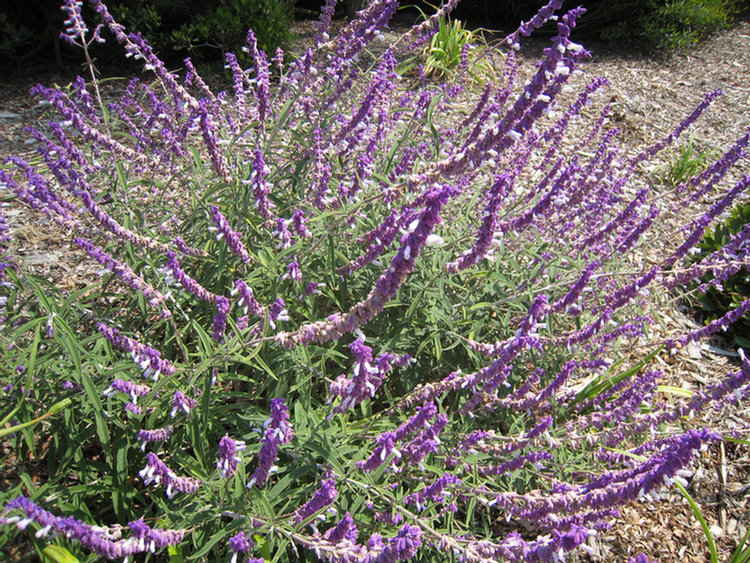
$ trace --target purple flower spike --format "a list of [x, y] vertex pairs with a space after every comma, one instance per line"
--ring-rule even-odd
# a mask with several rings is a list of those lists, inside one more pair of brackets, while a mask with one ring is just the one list
[[177, 285], [183, 288], [201, 300], [210, 303], [214, 303], [218, 297], [202, 286], [194, 279], [187, 274], [180, 266], [179, 262], [176, 257], [175, 253], [171, 251], [167, 253], [168, 261], [165, 267], [161, 271], [166, 274], [166, 282], [179, 284]]
[[236, 472], [238, 464], [241, 460], [241, 456], [236, 453], [246, 448], [245, 442], [241, 441], [236, 441], [230, 438], [227, 433], [221, 440], [219, 446], [219, 459], [216, 464], [217, 468], [221, 471], [221, 476], [226, 479]]
[[226, 330], [226, 324], [228, 315], [231, 309], [230, 303], [228, 299], [222, 296], [217, 296], [216, 301], [217, 312], [213, 320], [212, 338], [217, 342], [222, 339]]
[[305, 520], [311, 516], [321, 511], [332, 504], [337, 497], [338, 493], [336, 488], [334, 479], [325, 479], [322, 483], [320, 489], [316, 491], [311, 499], [294, 513], [293, 517], [295, 522], [299, 523]]
[[422, 543], [423, 533], [420, 527], [405, 524], [399, 531], [395, 537], [389, 539], [382, 552], [370, 559], [374, 563], [391, 563], [408, 560], [415, 556]]
[[329, 404], [337, 396], [342, 398], [342, 402], [334, 408], [332, 415], [336, 413], [342, 413], [354, 407], [366, 399], [373, 397], [382, 384], [386, 375], [391, 369], [391, 362], [395, 358], [389, 353], [380, 354], [373, 362], [372, 349], [364, 344], [364, 340], [359, 338], [349, 346], [355, 358], [355, 363], [352, 369], [354, 378], [349, 379], [344, 375], [339, 376], [329, 387], [330, 396], [328, 400]]
[[[183, 539], [185, 530], [165, 530], [151, 528], [140, 519], [127, 524], [132, 533], [132, 538], [121, 539], [121, 527], [111, 527], [93, 526], [71, 517], [59, 517], [41, 508], [24, 496], [19, 496], [5, 505], [0, 521], [2, 525], [15, 525], [20, 529], [25, 529], [33, 521], [42, 528], [35, 534], [39, 537], [51, 534], [60, 535], [77, 542], [98, 555], [109, 560], [126, 559], [131, 555], [179, 544]], [[24, 516], [4, 516], [10, 511], [21, 511]]]
[[248, 482], [248, 489], [255, 485], [261, 488], [274, 468], [274, 464], [276, 459], [279, 445], [285, 444], [291, 441], [294, 435], [293, 429], [289, 421], [288, 409], [283, 398], [274, 398], [270, 404], [271, 416], [264, 423], [264, 437], [259, 455], [258, 466]]
[[238, 306], [243, 308], [245, 314], [250, 314], [254, 316], [264, 318], [266, 313], [265, 309], [254, 297], [252, 290], [243, 280], [239, 279], [235, 281], [235, 287], [232, 291], [232, 295], [238, 295], [239, 297], [237, 302]]
[[457, 260], [446, 264], [447, 270], [452, 274], [477, 264], [486, 256], [490, 249], [493, 242], [493, 237], [499, 225], [498, 212], [506, 193], [506, 189], [510, 182], [507, 174], [502, 174], [489, 191], [488, 196], [488, 204], [484, 214], [482, 224], [477, 233], [477, 239], [474, 247], [467, 251]]
[[179, 410], [183, 411], [188, 415], [197, 405], [197, 401], [177, 390], [174, 394], [172, 403], [173, 407], [171, 411], [170, 415], [173, 419]]
[[151, 377], [154, 381], [158, 380], [160, 375], [170, 376], [175, 373], [175, 369], [170, 362], [161, 358], [158, 351], [123, 335], [116, 329], [110, 327], [102, 322], [98, 322], [96, 327], [110, 343], [117, 348], [130, 353], [131, 357], [142, 369], [144, 377]]
[[84, 239], [80, 238], [76, 238], [72, 241], [84, 250], [107, 270], [115, 274], [122, 280], [134, 289], [141, 292], [151, 306], [157, 307], [162, 309], [162, 317], [170, 317], [171, 313], [167, 308], [166, 301], [166, 297], [160, 293], [137, 274], [126, 264], [115, 259], [100, 248]]
[[253, 168], [248, 179], [242, 181], [243, 184], [252, 186], [255, 204], [260, 216], [269, 221], [274, 220], [275, 216], [272, 211], [276, 205], [268, 198], [273, 184], [267, 182], [266, 176], [271, 173], [263, 158], [263, 153], [261, 149], [256, 149], [254, 155]]
[[241, 234], [232, 230], [228, 222], [217, 206], [211, 206], [210, 211], [211, 218], [216, 226], [208, 228], [217, 232], [216, 238], [219, 240], [223, 239], [232, 253], [239, 257], [244, 263], [248, 263], [252, 260], [249, 252], [240, 239]]
[[165, 486], [167, 497], [172, 498], [176, 492], [189, 493], [193, 493], [197, 491], [201, 483], [199, 480], [188, 477], [180, 477], [163, 462], [159, 458], [155, 453], [147, 453], [147, 465], [139, 473], [145, 484], [155, 483]]
[[354, 521], [349, 512], [346, 512], [343, 518], [333, 527], [328, 530], [324, 533], [324, 538], [332, 543], [337, 543], [345, 540], [351, 542], [355, 542], [357, 538], [358, 530]]
[[65, 33], [60, 33], [60, 38], [70, 45], [75, 46], [77, 40], [84, 42], [88, 29], [82, 17], [81, 10], [83, 3], [77, 0], [66, 0], [65, 4], [60, 8], [69, 16], [65, 21], [66, 29]]
[[287, 273], [282, 276], [282, 280], [288, 278], [296, 282], [300, 282], [302, 279], [302, 273], [300, 269], [297, 261], [291, 261], [287, 266]]
[[168, 426], [163, 428], [152, 430], [140, 430], [138, 433], [137, 439], [142, 442], [141, 446], [141, 450], [144, 451], [147, 442], [166, 441], [173, 431], [173, 426]]
[[114, 379], [108, 388], [103, 393], [103, 395], [108, 396], [112, 395], [117, 392], [126, 393], [130, 395], [133, 403], [137, 403], [137, 398], [146, 396], [151, 392], [151, 388], [148, 385], [136, 384], [130, 381], [119, 379]]

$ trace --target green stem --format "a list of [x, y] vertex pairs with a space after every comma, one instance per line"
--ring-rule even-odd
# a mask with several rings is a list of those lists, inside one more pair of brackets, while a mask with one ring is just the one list
[[[8, 435], [28, 427], [32, 426], [53, 415], [69, 407], [72, 403], [72, 399], [66, 398], [52, 406], [48, 412], [30, 421], [7, 428], [0, 429], [0, 439]], [[3, 422], [15, 412], [14, 410], [11, 414], [6, 417]]]
[[716, 546], [708, 526], [698, 506], [692, 498], [685, 487], [675, 480], [674, 484], [682, 493], [689, 503], [702, 528], [708, 544], [711, 558], [711, 563], [718, 563], [718, 556]]

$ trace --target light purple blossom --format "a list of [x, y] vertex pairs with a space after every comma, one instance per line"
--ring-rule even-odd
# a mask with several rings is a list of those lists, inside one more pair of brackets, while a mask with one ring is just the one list
[[295, 511], [293, 518], [297, 523], [301, 522], [324, 509], [332, 504], [338, 496], [338, 492], [335, 486], [335, 480], [331, 478], [322, 481], [320, 489], [317, 490], [309, 501]]
[[259, 454], [258, 465], [248, 483], [248, 489], [253, 486], [262, 487], [273, 469], [279, 446], [290, 442], [294, 435], [293, 429], [289, 419], [288, 409], [283, 398], [274, 398], [270, 404], [271, 416], [264, 423], [264, 436]]
[[247, 249], [240, 239], [241, 234], [232, 230], [228, 222], [217, 206], [211, 206], [210, 211], [210, 216], [216, 226], [208, 229], [217, 231], [216, 240], [224, 240], [231, 252], [237, 256], [245, 263], [249, 263], [252, 259]]
[[389, 353], [382, 353], [373, 361], [372, 349], [364, 343], [363, 338], [357, 338], [349, 347], [355, 359], [352, 369], [353, 376], [350, 380], [346, 375], [342, 375], [329, 385], [330, 395], [328, 399], [329, 404], [336, 397], [342, 397], [342, 402], [335, 407], [331, 416], [335, 413], [342, 413], [354, 407], [366, 399], [374, 397], [376, 392], [382, 384], [386, 375], [391, 369], [391, 362], [395, 360], [394, 356]]
[[238, 453], [246, 448], [245, 442], [233, 440], [227, 434], [220, 440], [219, 447], [219, 458], [216, 464], [217, 468], [221, 471], [221, 476], [226, 479], [235, 473], [242, 458]]
[[[247, 554], [252, 548], [254, 544], [250, 538], [242, 531], [230, 538], [229, 543], [230, 549], [233, 553], [230, 563], [236, 563], [237, 560], [240, 553]], [[247, 563], [262, 562], [262, 558], [258, 560], [254, 559]]]
[[143, 452], [147, 443], [167, 440], [174, 430], [173, 425], [153, 430], [144, 430], [146, 429], [139, 430], [137, 439], [142, 442], [141, 449]]
[[[0, 517], [0, 525], [14, 525], [20, 529], [24, 529], [34, 522], [42, 528], [35, 534], [39, 537], [58, 534], [81, 544], [87, 549], [109, 560], [126, 559], [133, 554], [160, 549], [178, 544], [183, 541], [185, 530], [167, 530], [151, 528], [140, 519], [126, 524], [131, 532], [131, 538], [121, 539], [121, 530], [119, 526], [110, 528], [90, 525], [72, 517], [59, 517], [41, 508], [32, 501], [21, 495], [6, 504]], [[21, 511], [23, 516], [5, 516], [12, 511]]]
[[111, 327], [102, 322], [98, 322], [96, 327], [112, 345], [119, 349], [130, 353], [131, 357], [140, 367], [143, 371], [143, 377], [151, 377], [154, 381], [158, 380], [160, 375], [170, 376], [175, 373], [175, 369], [171, 363], [163, 359], [158, 351], [121, 334], [118, 330]]
[[169, 415], [173, 418], [175, 417], [178, 411], [182, 411], [186, 414], [189, 415], [193, 409], [198, 405], [197, 401], [178, 390], [173, 394], [172, 409]]
[[166, 297], [160, 293], [137, 274], [126, 264], [113, 258], [99, 247], [82, 238], [76, 238], [72, 241], [84, 250], [105, 268], [115, 274], [127, 284], [136, 290], [141, 292], [151, 306], [160, 308], [162, 311], [162, 317], [169, 317], [171, 314], [166, 305]]
[[197, 491], [202, 483], [199, 480], [188, 477], [180, 477], [163, 462], [159, 458], [156, 454], [149, 452], [147, 455], [147, 464], [139, 473], [145, 485], [155, 483], [166, 487], [166, 493], [167, 497], [172, 498], [176, 492], [187, 493], [193, 493]]
[[114, 379], [108, 388], [106, 388], [102, 395], [109, 396], [117, 392], [129, 394], [131, 397], [133, 404], [137, 404], [137, 398], [146, 396], [151, 392], [151, 388], [149, 386], [141, 384], [136, 384], [131, 381], [128, 381], [120, 379]]

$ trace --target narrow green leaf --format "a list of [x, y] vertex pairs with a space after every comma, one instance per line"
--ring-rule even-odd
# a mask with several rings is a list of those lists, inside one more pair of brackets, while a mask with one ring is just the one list
[[170, 563], [184, 563], [184, 556], [182, 550], [180, 546], [168, 545], [168, 551], [169, 559]]
[[47, 545], [42, 552], [46, 560], [53, 563], [80, 563], [78, 558], [77, 558], [64, 548], [57, 545]]
[[709, 528], [698, 506], [692, 498], [685, 487], [675, 480], [674, 484], [682, 493], [685, 497], [690, 505], [696, 517], [700, 524], [708, 543], [711, 559], [711, 563], [718, 563], [718, 555], [715, 543]]

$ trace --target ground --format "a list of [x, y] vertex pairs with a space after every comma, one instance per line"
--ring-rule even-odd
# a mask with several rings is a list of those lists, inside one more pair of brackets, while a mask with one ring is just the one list
[[[621, 130], [620, 143], [633, 151], [656, 142], [693, 111], [706, 92], [717, 88], [725, 92], [691, 134], [700, 150], [718, 150], [726, 147], [746, 132], [750, 123], [750, 22], [744, 20], [693, 49], [667, 56], [637, 52], [628, 47], [586, 44], [594, 56], [581, 67], [588, 77], [605, 76], [611, 85], [593, 106], [584, 111], [595, 117], [604, 103], [611, 104], [615, 125]], [[620, 522], [610, 531], [590, 540], [588, 553], [575, 556], [584, 561], [622, 561], [642, 551], [659, 562], [709, 562], [706, 539], [685, 498], [674, 488], [663, 490], [658, 501], [635, 503], [624, 508]], [[699, 505], [720, 551], [719, 561], [728, 561], [732, 550], [750, 525], [750, 448], [727, 442], [709, 450], [695, 463], [688, 490]], [[23, 243], [16, 251], [27, 266], [55, 280], [62, 288], [75, 286], [77, 276], [86, 276], [87, 270], [69, 258], [74, 255], [50, 223], [11, 202], [2, 201], [2, 210], [15, 237]], [[33, 149], [24, 128], [39, 119], [43, 112], [27, 94], [35, 82], [66, 84], [73, 78], [68, 73], [45, 70], [0, 78], [0, 156], [29, 154]], [[709, 345], [687, 347], [672, 355], [664, 354], [656, 358], [666, 375], [666, 383], [687, 389], [695, 389], [732, 370], [737, 357], [730, 343], [718, 339]], [[750, 408], [744, 404], [729, 411], [704, 413], [704, 419], [695, 423], [725, 432], [736, 431], [746, 439], [750, 438]], [[655, 341], [696, 326], [695, 322], [679, 303], [673, 303], [661, 317]], [[521, 67], [530, 71], [547, 41], [531, 38], [520, 52]], [[685, 215], [697, 211], [681, 209], [664, 218], [662, 233], [667, 239], [677, 224], [684, 224]], [[669, 153], [648, 172], [661, 175]], [[750, 159], [745, 158], [735, 174], [750, 173]], [[298, 26], [302, 41], [310, 30], [310, 24]], [[397, 39], [400, 29], [394, 26], [385, 39]], [[663, 305], [667, 297], [655, 296]]]

